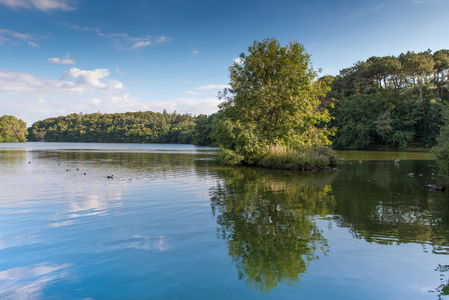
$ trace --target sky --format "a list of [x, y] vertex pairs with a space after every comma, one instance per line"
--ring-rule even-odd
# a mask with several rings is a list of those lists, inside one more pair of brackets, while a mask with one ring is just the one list
[[356, 61], [365, 60], [372, 56], [398, 55], [402, 52], [449, 49], [449, 0], [353, 0], [349, 1], [255, 0], [160, 0], [0, 0], [0, 115], [13, 115], [30, 125], [39, 120], [74, 113], [113, 113], [141, 111], [190, 113], [194, 115], [215, 113], [218, 109], [217, 93], [229, 84], [228, 67], [256, 41], [275, 37], [284, 47], [291, 40], [303, 44], [315, 69], [322, 69], [320, 75], [337, 75], [341, 69], [352, 66]]

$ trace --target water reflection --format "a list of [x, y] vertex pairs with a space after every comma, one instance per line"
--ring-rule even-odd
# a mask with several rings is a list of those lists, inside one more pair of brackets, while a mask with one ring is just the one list
[[[355, 237], [380, 244], [420, 243], [431, 246], [434, 253], [449, 253], [449, 204], [446, 194], [434, 192], [425, 187], [425, 182], [431, 179], [431, 168], [427, 161], [403, 161], [398, 169], [393, 163], [389, 164], [374, 162], [366, 162], [363, 167], [347, 164], [341, 166], [343, 170], [342, 175], [337, 177], [332, 184], [336, 203], [335, 211], [336, 219], [340, 226], [350, 228]], [[411, 169], [424, 176], [411, 177], [406, 175]]]
[[219, 173], [222, 180], [211, 191], [211, 205], [213, 213], [219, 226], [217, 230], [219, 237], [225, 239], [229, 248], [229, 253], [236, 265], [240, 279], [244, 280], [247, 285], [264, 292], [270, 291], [280, 284], [295, 285], [312, 261], [318, 259], [321, 255], [326, 255], [329, 249], [326, 239], [316, 224], [316, 217], [328, 215], [335, 204], [330, 184], [332, 179], [330, 174], [303, 176], [293, 173], [280, 172], [246, 168], [238, 169], [233, 168]]
[[98, 251], [106, 251], [126, 249], [151, 250], [163, 251], [167, 251], [168, 247], [168, 238], [164, 236], [147, 236], [135, 235], [131, 237], [123, 237], [98, 243], [99, 249]]
[[438, 293], [438, 298], [443, 300], [444, 296], [449, 296], [449, 276], [445, 273], [449, 272], [449, 265], [440, 265], [434, 270], [441, 273], [441, 284], [433, 291], [431, 292], [435, 292]]
[[44, 299], [44, 289], [50, 284], [63, 279], [68, 280], [70, 277], [70, 272], [67, 270], [73, 265], [69, 263], [59, 265], [48, 262], [38, 264], [8, 269], [9, 270], [0, 271], [0, 297], [3, 299]]
[[[240, 278], [249, 286], [264, 292], [271, 291], [280, 284], [295, 285], [306, 271], [310, 263], [332, 251], [328, 245], [326, 237], [317, 225], [317, 218], [326, 219], [340, 227], [348, 228], [355, 238], [382, 245], [397, 245], [411, 243], [421, 244], [423, 251], [435, 254], [449, 254], [449, 204], [446, 194], [436, 193], [425, 188], [424, 183], [430, 178], [432, 170], [428, 161], [401, 161], [401, 165], [376, 161], [366, 161], [361, 164], [346, 162], [340, 166], [342, 172], [334, 172], [318, 174], [307, 174], [251, 168], [223, 168], [215, 172], [220, 179], [211, 190], [211, 209], [218, 225], [217, 232], [219, 238], [226, 240], [229, 253], [235, 264]], [[437, 290], [444, 294], [447, 289], [447, 283], [443, 283]], [[422, 175], [414, 177], [406, 176], [411, 169]]]
[[[0, 298], [65, 298], [107, 298], [120, 297], [113, 293], [120, 289], [122, 298], [193, 298], [206, 289], [230, 298], [230, 291], [242, 298], [267, 297], [259, 293], [273, 291], [269, 296], [291, 298], [310, 293], [312, 298], [331, 298], [335, 294], [316, 293], [326, 281], [326, 291], [336, 292], [334, 298], [345, 298], [352, 287], [361, 293], [375, 286], [372, 298], [383, 298], [375, 289], [400, 293], [406, 290], [433, 291], [432, 296], [446, 297], [449, 283], [447, 259], [449, 252], [449, 193], [436, 193], [425, 188], [424, 183], [431, 180], [431, 160], [407, 160], [407, 156], [380, 157], [346, 160], [339, 166], [340, 171], [318, 174], [220, 166], [209, 152], [146, 152], [141, 149], [115, 151], [111, 144], [108, 151], [97, 149], [78, 150], [74, 149], [0, 150], [0, 251], [3, 258], [0, 262]], [[395, 272], [395, 282], [381, 276]], [[408, 176], [410, 171], [423, 176]], [[114, 174], [114, 180], [106, 179], [109, 174]], [[393, 158], [401, 158], [395, 165]]]

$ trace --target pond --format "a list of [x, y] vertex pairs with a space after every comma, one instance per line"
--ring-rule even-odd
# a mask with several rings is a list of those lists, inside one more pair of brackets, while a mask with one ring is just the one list
[[0, 144], [0, 298], [7, 299], [429, 299], [446, 298], [449, 293], [449, 194], [430, 190], [424, 184], [437, 181], [432, 176], [434, 161], [431, 155], [423, 153], [365, 152], [346, 151], [338, 153], [344, 159], [335, 171], [312, 173], [223, 166], [215, 160], [217, 149], [186, 145], [40, 143]]

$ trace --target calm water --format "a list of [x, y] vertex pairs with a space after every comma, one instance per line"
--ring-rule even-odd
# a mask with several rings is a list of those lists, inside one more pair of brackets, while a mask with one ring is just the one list
[[184, 145], [26, 143], [22, 144], [0, 144], [0, 298], [11, 299], [365, 299], [431, 299], [446, 298], [449, 291], [449, 193], [433, 192], [424, 187], [425, 182], [435, 182], [431, 177], [433, 161], [431, 155], [381, 152], [342, 152], [343, 162], [336, 171], [319, 174], [222, 166], [213, 160], [217, 150]]

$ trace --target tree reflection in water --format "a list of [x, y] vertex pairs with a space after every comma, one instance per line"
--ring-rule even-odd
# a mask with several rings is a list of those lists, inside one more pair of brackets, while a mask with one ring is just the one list
[[264, 292], [269, 292], [281, 283], [291, 285], [295, 284], [306, 270], [310, 262], [319, 258], [319, 255], [326, 255], [329, 249], [326, 239], [316, 224], [317, 217], [328, 215], [334, 206], [334, 200], [330, 183], [332, 179], [332, 174], [315, 174], [306, 176], [301, 174], [282, 171], [278, 172], [247, 168], [234, 168], [220, 171], [221, 182], [211, 189], [211, 205], [213, 214], [216, 218], [219, 228], [217, 228], [218, 237], [227, 240], [230, 255], [236, 264], [240, 279], [245, 281], [248, 286]]
[[448, 296], [449, 294], [449, 279], [443, 275], [447, 272], [449, 271], [449, 265], [440, 265], [434, 270], [441, 273], [441, 282], [442, 282], [439, 287], [438, 287], [433, 291], [431, 292], [437, 292], [439, 293], [438, 296], [439, 299], [443, 299], [443, 296]]

